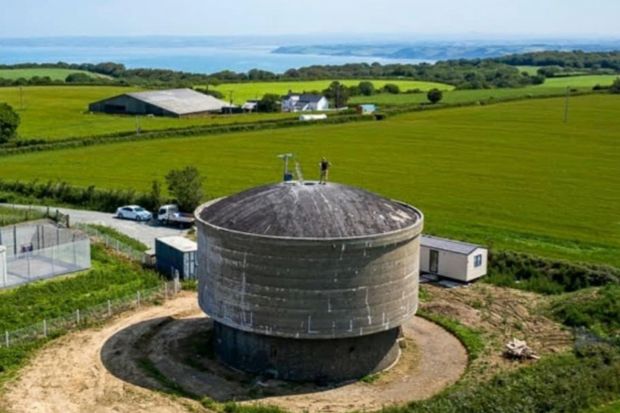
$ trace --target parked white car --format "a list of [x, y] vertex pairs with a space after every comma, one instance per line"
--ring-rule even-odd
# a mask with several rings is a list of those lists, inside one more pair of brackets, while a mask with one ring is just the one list
[[116, 217], [122, 219], [127, 219], [139, 221], [150, 221], [152, 217], [151, 213], [145, 209], [137, 205], [129, 205], [118, 208], [116, 212]]

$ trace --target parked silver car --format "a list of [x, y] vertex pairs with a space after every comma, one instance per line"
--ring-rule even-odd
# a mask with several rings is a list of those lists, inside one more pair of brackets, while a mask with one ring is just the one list
[[116, 217], [122, 219], [127, 219], [139, 221], [150, 221], [152, 218], [152, 214], [145, 209], [137, 205], [129, 205], [127, 206], [119, 207], [116, 212]]

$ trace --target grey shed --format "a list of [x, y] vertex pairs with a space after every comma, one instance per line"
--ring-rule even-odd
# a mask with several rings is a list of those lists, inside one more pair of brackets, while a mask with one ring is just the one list
[[211, 96], [189, 89], [172, 89], [163, 90], [127, 93], [92, 103], [88, 106], [91, 112], [98, 112], [119, 114], [164, 116], [173, 117], [185, 117], [211, 113], [220, 113], [226, 108], [231, 107], [228, 103]]
[[176, 236], [165, 237], [157, 238], [155, 243], [156, 259], [156, 266], [158, 271], [168, 277], [173, 278], [178, 274], [180, 279], [195, 279], [197, 243], [184, 237]]

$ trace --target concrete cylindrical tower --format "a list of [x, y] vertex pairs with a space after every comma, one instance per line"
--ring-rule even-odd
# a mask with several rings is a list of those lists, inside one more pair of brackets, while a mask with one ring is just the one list
[[202, 205], [197, 209], [199, 298], [200, 307], [215, 321], [215, 351], [220, 359], [231, 366], [254, 373], [269, 372], [287, 380], [337, 381], [355, 378], [384, 369], [397, 359], [399, 352], [397, 341], [400, 325], [415, 314], [418, 304], [419, 258], [419, 237], [423, 224], [423, 215], [417, 209], [356, 188], [331, 183], [325, 184], [288, 182], [256, 188]]

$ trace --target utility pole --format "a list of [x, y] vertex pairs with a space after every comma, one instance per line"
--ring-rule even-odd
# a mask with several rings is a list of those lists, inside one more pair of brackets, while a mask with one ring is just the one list
[[136, 115], [136, 135], [138, 135], [139, 136], [141, 132], [140, 121], [139, 122], [139, 117], [140, 116]]
[[569, 107], [569, 103], [570, 89], [568, 86], [566, 89], [565, 103], [564, 112], [564, 122], [565, 124], [568, 123]]
[[20, 96], [20, 110], [22, 110], [24, 109], [23, 98], [23, 88], [20, 84], [19, 88]]
[[233, 98], [234, 92], [235, 91], [231, 90], [229, 92], [229, 110], [230, 114], [232, 114]]

